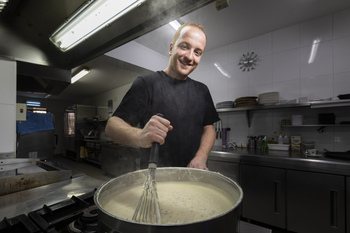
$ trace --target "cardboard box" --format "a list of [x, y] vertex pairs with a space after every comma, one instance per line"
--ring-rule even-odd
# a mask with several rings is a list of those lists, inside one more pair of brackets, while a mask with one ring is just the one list
[[301, 142], [301, 136], [291, 136], [291, 144], [299, 144], [300, 146]]
[[301, 136], [291, 136], [291, 150], [294, 151], [300, 151], [301, 149]]

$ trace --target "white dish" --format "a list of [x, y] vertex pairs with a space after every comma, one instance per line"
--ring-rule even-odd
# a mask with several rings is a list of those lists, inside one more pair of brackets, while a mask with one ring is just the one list
[[268, 144], [270, 150], [279, 150], [288, 151], [290, 147], [290, 145], [288, 144]]

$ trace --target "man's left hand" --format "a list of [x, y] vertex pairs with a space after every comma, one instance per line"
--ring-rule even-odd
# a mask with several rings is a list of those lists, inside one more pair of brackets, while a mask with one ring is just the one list
[[206, 157], [196, 156], [190, 161], [190, 162], [187, 166], [187, 167], [192, 168], [202, 169], [205, 170], [209, 170], [206, 165], [207, 158]]

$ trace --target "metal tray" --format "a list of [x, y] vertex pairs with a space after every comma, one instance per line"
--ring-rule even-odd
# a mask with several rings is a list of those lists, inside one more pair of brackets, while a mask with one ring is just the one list
[[328, 151], [324, 153], [327, 157], [336, 158], [346, 159], [350, 160], [350, 151], [342, 152], [334, 152]]

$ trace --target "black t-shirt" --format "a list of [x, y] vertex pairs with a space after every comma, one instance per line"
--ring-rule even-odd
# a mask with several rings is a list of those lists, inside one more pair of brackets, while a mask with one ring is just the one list
[[[161, 70], [153, 73], [141, 76], [136, 79], [118, 107], [114, 114], [133, 126], [139, 125], [142, 129], [152, 116], [158, 113], [163, 114], [165, 118], [169, 120], [174, 129], [169, 131], [164, 144], [160, 146], [158, 166], [165, 166], [182, 167], [187, 166], [197, 151], [199, 147], [204, 126], [210, 125], [219, 120], [219, 118], [215, 108], [209, 91], [206, 85], [197, 81], [188, 78], [185, 80], [177, 80], [169, 76]], [[146, 167], [149, 156], [150, 149], [143, 149], [143, 155], [141, 158], [141, 163], [142, 167]]]

